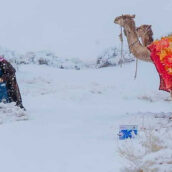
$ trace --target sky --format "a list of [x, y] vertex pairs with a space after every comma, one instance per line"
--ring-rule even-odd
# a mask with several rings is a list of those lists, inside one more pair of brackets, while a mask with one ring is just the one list
[[152, 24], [155, 39], [172, 31], [172, 22], [169, 21], [169, 16], [171, 16], [172, 8], [172, 4], [171, 0], [92, 0], [12, 0], [0, 0], [0, 46], [13, 50], [15, 50], [20, 53], [24, 53], [28, 51], [33, 51], [48, 50], [53, 52], [62, 57], [89, 58], [94, 58], [100, 55], [105, 50], [110, 47], [119, 47], [120, 43], [118, 39], [119, 31], [120, 31], [119, 27], [113, 23], [114, 18], [122, 14], [136, 14], [136, 25], [147, 24]]

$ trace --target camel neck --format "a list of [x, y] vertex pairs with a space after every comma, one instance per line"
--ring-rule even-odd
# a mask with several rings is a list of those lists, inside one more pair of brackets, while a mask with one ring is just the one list
[[136, 31], [137, 30], [131, 30], [130, 32], [126, 32], [126, 30], [124, 27], [126, 34], [127, 40], [130, 52], [132, 53], [134, 48], [140, 46], [142, 46], [137, 36]]
[[131, 27], [129, 26], [124, 27], [125, 34], [127, 38], [128, 43], [130, 52], [137, 58], [144, 61], [151, 61], [150, 57], [150, 53], [148, 49], [141, 44], [136, 33], [135, 25], [133, 24]]

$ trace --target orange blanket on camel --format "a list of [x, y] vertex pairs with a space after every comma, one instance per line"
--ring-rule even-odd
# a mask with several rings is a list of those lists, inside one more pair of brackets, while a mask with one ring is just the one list
[[169, 92], [171, 89], [172, 91], [172, 36], [167, 36], [169, 37], [165, 37], [161, 38], [161, 40], [154, 41], [153, 43], [148, 46], [149, 51], [150, 49], [151, 54], [151, 58], [155, 65], [160, 77], [160, 85], [159, 89], [162, 90]]

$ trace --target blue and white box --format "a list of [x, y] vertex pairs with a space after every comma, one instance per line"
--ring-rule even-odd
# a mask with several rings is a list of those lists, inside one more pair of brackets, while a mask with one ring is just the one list
[[136, 137], [138, 133], [138, 126], [136, 125], [120, 125], [119, 138], [121, 140], [129, 139], [130, 138], [131, 139]]

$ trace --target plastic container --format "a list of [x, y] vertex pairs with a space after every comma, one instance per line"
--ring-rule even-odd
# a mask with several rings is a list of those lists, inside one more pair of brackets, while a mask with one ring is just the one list
[[119, 138], [120, 140], [131, 139], [136, 137], [138, 133], [138, 126], [136, 125], [120, 125]]

